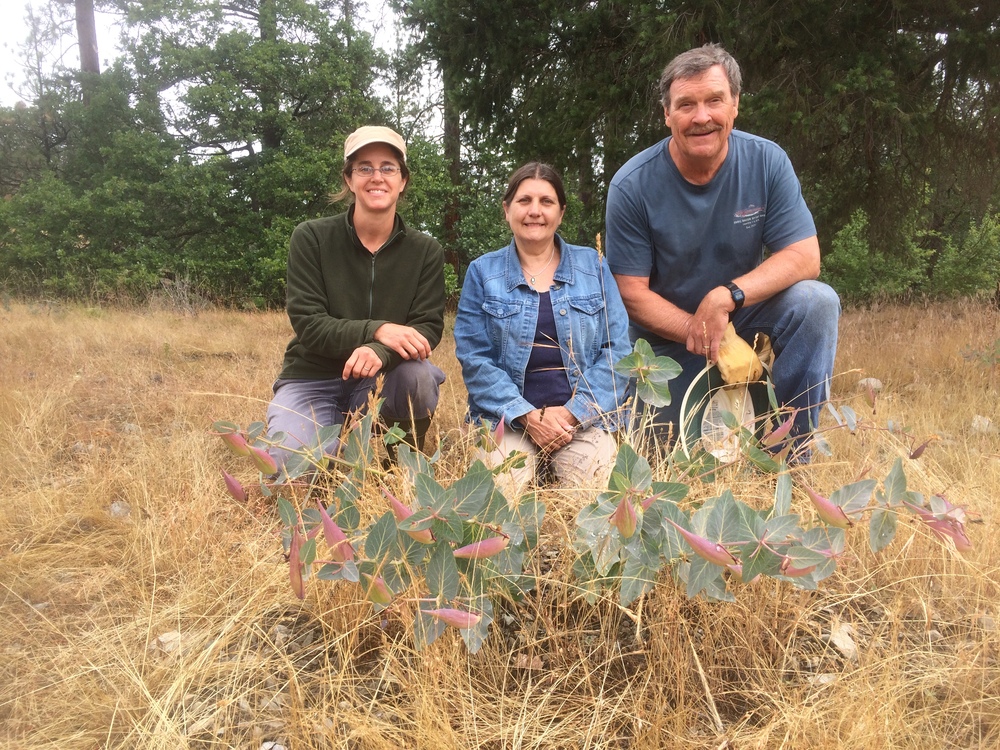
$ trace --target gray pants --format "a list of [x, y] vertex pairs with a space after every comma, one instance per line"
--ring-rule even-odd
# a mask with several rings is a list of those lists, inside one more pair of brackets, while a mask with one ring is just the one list
[[[280, 378], [273, 385], [274, 396], [267, 410], [268, 433], [284, 432], [286, 437], [281, 446], [272, 447], [269, 452], [281, 469], [296, 450], [316, 445], [319, 428], [343, 423], [347, 415], [365, 408], [369, 395], [376, 388], [376, 377], [358, 379], [293, 380]], [[380, 414], [381, 421], [390, 425], [397, 421], [407, 427], [412, 419], [424, 419], [432, 416], [438, 403], [440, 386], [445, 380], [444, 371], [426, 360], [406, 360], [387, 373], [381, 394], [384, 401]], [[337, 450], [337, 441], [323, 447], [328, 454]]]

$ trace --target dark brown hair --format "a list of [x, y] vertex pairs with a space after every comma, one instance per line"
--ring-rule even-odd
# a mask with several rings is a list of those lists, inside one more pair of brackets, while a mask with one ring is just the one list
[[528, 179], [539, 179], [549, 182], [555, 190], [560, 208], [565, 209], [567, 205], [567, 200], [564, 186], [561, 178], [557, 171], [550, 165], [537, 161], [533, 161], [526, 164], [516, 170], [510, 177], [507, 189], [502, 200], [503, 204], [509, 206], [521, 183]]

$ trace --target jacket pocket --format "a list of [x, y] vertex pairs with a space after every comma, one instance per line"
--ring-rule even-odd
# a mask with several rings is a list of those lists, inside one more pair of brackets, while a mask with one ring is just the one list
[[573, 337], [572, 350], [578, 361], [577, 366], [581, 371], [591, 366], [599, 354], [601, 345], [607, 337], [604, 295], [598, 293], [586, 296], [574, 296], [567, 300], [572, 311], [571, 328]]
[[482, 304], [482, 308], [485, 314], [488, 333], [493, 350], [497, 353], [496, 364], [504, 369], [508, 369], [506, 361], [508, 354], [507, 350], [512, 340], [512, 327], [516, 321], [519, 321], [523, 308], [523, 302], [512, 300], [487, 297]]
[[605, 306], [605, 301], [603, 295], [599, 294], [595, 294], [587, 297], [570, 297], [569, 302], [570, 306], [584, 315], [597, 315]]
[[491, 317], [500, 319], [509, 318], [521, 312], [522, 306], [522, 302], [491, 298], [487, 298], [482, 305], [482, 310]]

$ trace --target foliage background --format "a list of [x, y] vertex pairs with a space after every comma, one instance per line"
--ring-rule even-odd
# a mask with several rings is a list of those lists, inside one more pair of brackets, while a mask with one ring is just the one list
[[362, 123], [386, 123], [400, 130], [411, 144], [414, 176], [402, 213], [409, 222], [441, 239], [459, 281], [468, 260], [508, 241], [498, 204], [508, 172], [527, 159], [543, 158], [562, 169], [573, 199], [564, 232], [569, 239], [593, 244], [602, 227], [606, 183], [628, 157], [666, 135], [655, 89], [661, 68], [677, 52], [711, 40], [733, 51], [745, 71], [739, 127], [775, 140], [789, 152], [817, 221], [827, 278], [848, 301], [919, 294], [951, 296], [994, 290], [1000, 275], [1000, 239], [996, 218], [1000, 171], [1000, 9], [997, 4], [780, 0], [731, 6], [706, 0], [580, 1], [392, 0], [397, 23], [385, 50], [365, 27], [365, 8], [354, 0], [161, 0], [95, 0], [120, 22], [122, 53], [99, 70], [69, 67], [74, 43], [87, 48], [73, 21], [86, 16], [89, 1], [51, 2], [32, 17], [31, 34], [22, 48], [22, 103], [0, 109], [0, 281], [8, 293], [80, 298], [146, 298], [152, 290], [180, 282], [220, 302], [263, 307], [281, 306], [287, 238], [295, 223], [333, 210], [325, 197], [339, 188], [340, 147], [346, 134]]

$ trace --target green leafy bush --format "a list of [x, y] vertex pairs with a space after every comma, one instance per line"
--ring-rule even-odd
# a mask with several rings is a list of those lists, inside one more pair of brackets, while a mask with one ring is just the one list
[[899, 297], [909, 293], [921, 291], [926, 281], [930, 251], [921, 248], [911, 239], [906, 240], [902, 248], [891, 254], [871, 245], [868, 235], [869, 220], [865, 211], [859, 209], [852, 216], [850, 222], [834, 236], [831, 252], [824, 257], [821, 278], [835, 288], [842, 298], [848, 301], [861, 301], [889, 297]]
[[[518, 598], [537, 587], [538, 568], [527, 564], [536, 551], [545, 508], [532, 491], [517, 499], [503, 496], [493, 478], [524, 458], [514, 452], [493, 471], [478, 460], [449, 484], [435, 478], [436, 455], [428, 458], [399, 445], [398, 461], [414, 490], [414, 507], [399, 501], [383, 482], [385, 475], [374, 451], [378, 407], [346, 424], [322, 429], [315, 447], [304, 449], [280, 473], [265, 448], [284, 440], [282, 433], [267, 436], [262, 422], [242, 430], [233, 423], [218, 422], [212, 427], [236, 455], [250, 459], [262, 473], [261, 492], [276, 497], [292, 589], [302, 599], [310, 580], [342, 581], [357, 586], [376, 609], [410, 608], [416, 647], [429, 645], [449, 626], [458, 628], [469, 650], [475, 653], [487, 638], [497, 598]], [[763, 575], [809, 591], [833, 573], [845, 545], [845, 532], [868, 514], [869, 547], [877, 553], [893, 542], [900, 513], [914, 514], [933, 534], [963, 552], [972, 547], [964, 528], [965, 512], [938, 495], [929, 500], [908, 488], [901, 458], [883, 480], [862, 479], [835, 490], [827, 497], [802, 484], [798, 497], [806, 497], [807, 514], [795, 510], [794, 480], [785, 462], [792, 446], [772, 455], [765, 449], [790, 421], [777, 413], [763, 415], [764, 427], [738, 424], [731, 413], [726, 423], [738, 436], [745, 456], [756, 469], [774, 475], [773, 503], [761, 510], [737, 499], [729, 489], [705, 501], [687, 501], [688, 483], [717, 465], [712, 456], [675, 454], [669, 461], [679, 481], [655, 482], [651, 465], [628, 444], [622, 444], [606, 490], [578, 513], [573, 570], [583, 598], [593, 604], [613, 591], [624, 609], [656, 585], [665, 569], [689, 595], [731, 602], [739, 588]], [[618, 363], [642, 378], [655, 397], [662, 380], [655, 372], [674, 373], [673, 360], [653, 357], [639, 344], [632, 356]], [[836, 416], [838, 425], [854, 431], [860, 428], [853, 411], [845, 407]], [[247, 493], [231, 475], [222, 471], [231, 496], [244, 502]], [[479, 432], [482, 448], [499, 445], [499, 436], [484, 428]], [[306, 488], [306, 493], [284, 494], [295, 482]], [[918, 459], [928, 442], [910, 451], [910, 459]], [[331, 456], [322, 449], [336, 439], [339, 443]], [[387, 443], [398, 437], [395, 427], [383, 435]], [[386, 499], [381, 511], [371, 499], [380, 495]], [[332, 500], [325, 494], [332, 481]], [[362, 511], [374, 520], [364, 523]]]
[[944, 297], [961, 296], [972, 296], [985, 291], [994, 292], [1000, 279], [1000, 222], [997, 215], [987, 215], [980, 223], [972, 222], [965, 237], [959, 242], [949, 237], [941, 237], [942, 248], [936, 260], [930, 281], [931, 294]]

